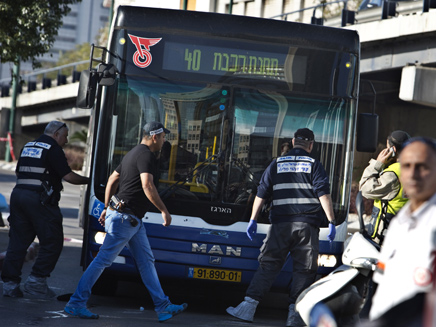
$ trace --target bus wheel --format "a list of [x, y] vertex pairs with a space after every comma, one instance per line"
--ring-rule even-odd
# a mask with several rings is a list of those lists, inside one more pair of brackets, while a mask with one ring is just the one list
[[116, 292], [118, 285], [118, 280], [114, 278], [107, 277], [102, 275], [97, 281], [94, 285], [92, 289], [92, 294], [96, 295], [109, 296], [114, 296]]

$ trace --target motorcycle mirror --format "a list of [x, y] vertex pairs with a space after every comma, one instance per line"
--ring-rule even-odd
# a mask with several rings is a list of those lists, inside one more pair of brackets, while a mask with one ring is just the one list
[[351, 265], [354, 267], [358, 267], [375, 271], [376, 267], [376, 261], [375, 259], [367, 258], [356, 258], [352, 260], [350, 264]]

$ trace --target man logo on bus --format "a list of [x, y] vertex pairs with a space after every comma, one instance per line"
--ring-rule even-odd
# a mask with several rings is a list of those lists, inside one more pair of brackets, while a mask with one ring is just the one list
[[146, 68], [151, 64], [152, 60], [152, 56], [150, 52], [150, 47], [158, 43], [162, 38], [143, 38], [128, 34], [132, 42], [136, 47], [137, 51], [133, 54], [133, 61], [135, 65], [141, 68]]

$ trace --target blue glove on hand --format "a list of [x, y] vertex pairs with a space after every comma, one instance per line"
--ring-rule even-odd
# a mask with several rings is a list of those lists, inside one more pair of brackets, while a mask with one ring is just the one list
[[257, 221], [255, 220], [250, 220], [246, 232], [248, 237], [252, 242], [252, 236], [256, 235], [257, 227]]
[[327, 237], [331, 243], [335, 238], [336, 232], [336, 228], [334, 224], [330, 223], [329, 224], [329, 232]]

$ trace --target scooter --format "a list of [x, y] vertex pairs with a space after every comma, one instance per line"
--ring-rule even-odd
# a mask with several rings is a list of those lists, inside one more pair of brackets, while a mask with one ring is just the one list
[[347, 239], [342, 257], [343, 264], [337, 268], [331, 273], [325, 277], [318, 280], [301, 293], [296, 302], [296, 309], [305, 323], [309, 326], [317, 327], [324, 326], [339, 327], [354, 326], [359, 320], [359, 315], [370, 293], [370, 288], [373, 272], [375, 271], [380, 249], [380, 245], [373, 241], [365, 228], [363, 217], [363, 198], [359, 191], [356, 197], [356, 205], [360, 228], [358, 232], [354, 233], [351, 237]]

